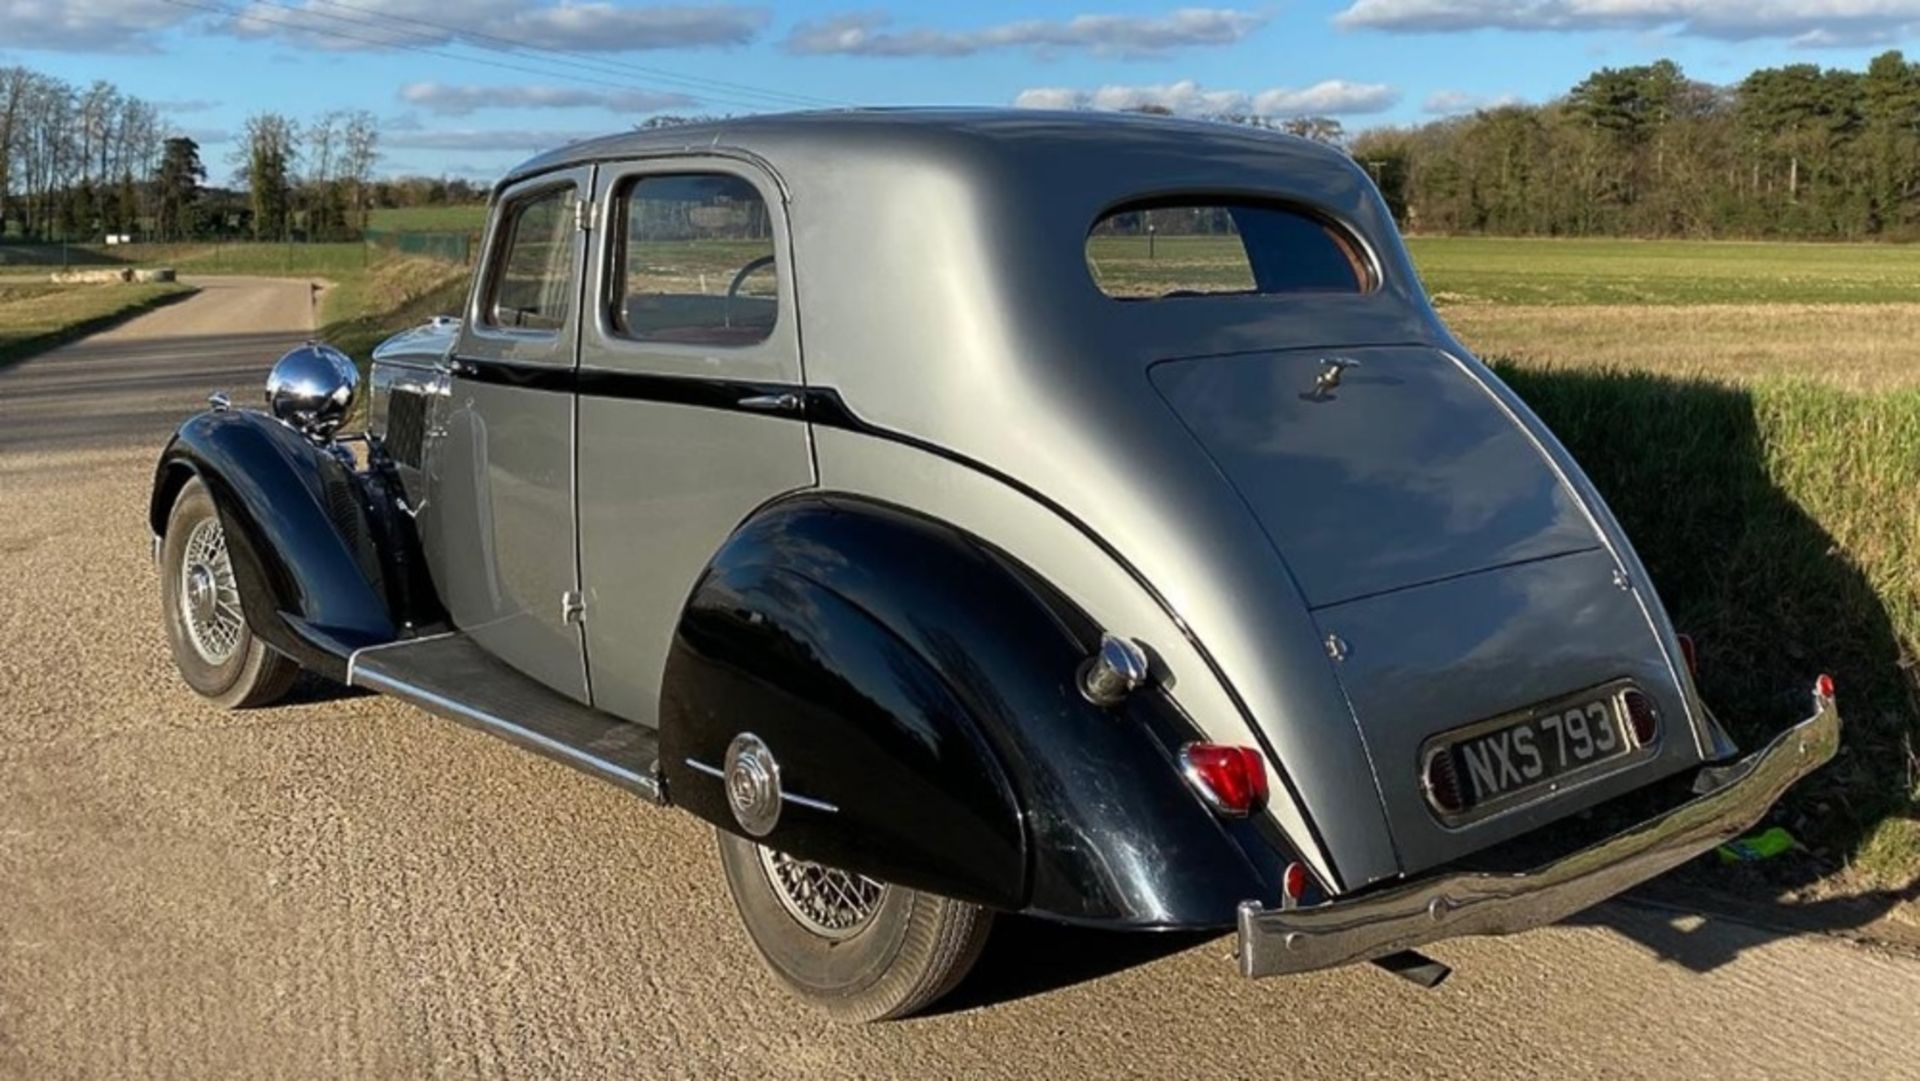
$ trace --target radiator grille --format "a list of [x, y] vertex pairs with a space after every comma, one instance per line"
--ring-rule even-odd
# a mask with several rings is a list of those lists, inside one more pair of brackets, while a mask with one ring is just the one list
[[422, 468], [422, 456], [428, 397], [412, 390], [394, 389], [387, 404], [387, 425], [383, 442], [388, 454], [396, 461], [418, 468]]

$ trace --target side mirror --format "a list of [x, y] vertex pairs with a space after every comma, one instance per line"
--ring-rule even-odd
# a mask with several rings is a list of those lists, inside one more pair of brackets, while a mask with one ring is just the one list
[[266, 401], [271, 414], [317, 443], [328, 442], [349, 416], [358, 388], [360, 375], [352, 361], [336, 349], [316, 342], [309, 342], [283, 355], [275, 364], [266, 383]]

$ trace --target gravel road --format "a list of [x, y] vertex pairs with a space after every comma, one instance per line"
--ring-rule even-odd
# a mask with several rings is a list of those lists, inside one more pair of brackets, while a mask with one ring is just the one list
[[18, 1078], [476, 1076], [807, 1076], [1914, 1077], [1920, 1064], [1920, 960], [1820, 936], [1792, 936], [1620, 902], [1524, 937], [1444, 943], [1431, 952], [1457, 972], [1429, 992], [1368, 967], [1252, 984], [1232, 975], [1228, 940], [1117, 938], [1010, 921], [947, 1013], [888, 1026], [836, 1027], [799, 1008], [764, 975], [729, 908], [707, 831], [564, 768], [393, 702], [314, 686], [293, 706], [239, 714], [212, 711], [174, 679], [161, 636], [144, 513], [152, 462], [171, 425], [217, 388], [251, 401], [268, 362], [311, 326], [306, 284], [232, 279], [116, 330], [0, 373], [0, 1076]]

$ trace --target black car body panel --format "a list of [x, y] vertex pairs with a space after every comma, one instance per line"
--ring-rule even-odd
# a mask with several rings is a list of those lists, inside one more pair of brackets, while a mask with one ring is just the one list
[[1173, 758], [1184, 725], [1164, 696], [1142, 694], [1115, 711], [1095, 706], [1077, 692], [1075, 672], [1098, 638], [1090, 622], [1000, 553], [950, 527], [882, 505], [843, 497], [805, 496], [779, 502], [757, 515], [728, 542], [693, 594], [671, 653], [663, 702], [662, 764], [671, 801], [728, 830], [739, 831], [717, 771], [736, 732], [750, 730], [778, 754], [785, 790], [833, 811], [791, 804], [765, 842], [791, 854], [931, 891], [1069, 921], [1128, 927], [1214, 927], [1231, 925], [1237, 903], [1251, 896], [1275, 896], [1286, 857], [1250, 832], [1230, 831], [1182, 782]]

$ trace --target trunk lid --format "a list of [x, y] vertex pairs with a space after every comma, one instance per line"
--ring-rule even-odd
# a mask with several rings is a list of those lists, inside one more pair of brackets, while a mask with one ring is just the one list
[[[1616, 563], [1572, 492], [1529, 435], [1479, 381], [1450, 356], [1430, 347], [1398, 346], [1335, 350], [1291, 350], [1165, 361], [1152, 367], [1149, 377], [1259, 523], [1305, 597], [1317, 633], [1324, 638], [1374, 775], [1401, 871], [1410, 874], [1450, 861], [1699, 761], [1685, 702], [1639, 598], [1615, 577]], [[1564, 781], [1528, 786], [1518, 806], [1463, 824], [1444, 820], [1428, 804], [1420, 780], [1425, 749], [1516, 713], [1524, 715], [1591, 688], [1629, 685], [1656, 701], [1664, 729], [1656, 747]]]
[[1151, 381], [1232, 484], [1284, 559], [1310, 607], [1316, 608], [1487, 569], [1597, 547], [1601, 542], [1572, 494], [1528, 435], [1484, 388], [1447, 354], [1425, 346], [1395, 346], [1336, 350], [1293, 350], [1165, 361], [1151, 368]]
[[[1610, 553], [1596, 550], [1494, 570], [1324, 608], [1313, 613], [1318, 629], [1346, 644], [1343, 659], [1334, 665], [1374, 767], [1396, 852], [1406, 874], [1446, 863], [1699, 763], [1700, 755], [1682, 693], [1634, 592], [1616, 585]], [[1481, 723], [1551, 715], [1554, 704], [1589, 697], [1585, 691], [1621, 681], [1651, 697], [1660, 720], [1661, 733], [1652, 745], [1583, 775], [1525, 785], [1518, 805], [1466, 825], [1448, 825], [1429, 807], [1421, 783], [1424, 748], [1469, 733]], [[1544, 729], [1539, 754], [1550, 754]]]

